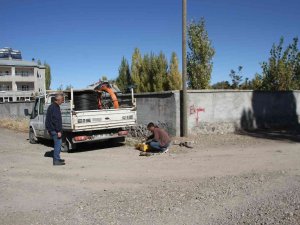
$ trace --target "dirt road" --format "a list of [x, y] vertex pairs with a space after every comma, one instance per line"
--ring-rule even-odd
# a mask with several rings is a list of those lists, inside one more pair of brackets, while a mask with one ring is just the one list
[[76, 153], [61, 153], [68, 165], [61, 167], [52, 167], [52, 158], [46, 157], [52, 148], [43, 144], [32, 145], [28, 143], [27, 134], [1, 129], [0, 134], [0, 225], [55, 224], [134, 224], [138, 225], [151, 224], [300, 224], [300, 144], [292, 141], [273, 140], [237, 135], [201, 136], [193, 149], [181, 148], [173, 145], [169, 153], [142, 158], [131, 146], [115, 145], [82, 146]]

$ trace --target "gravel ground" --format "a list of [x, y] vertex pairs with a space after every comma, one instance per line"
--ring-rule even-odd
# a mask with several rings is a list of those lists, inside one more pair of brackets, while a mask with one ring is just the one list
[[45, 153], [51, 151], [51, 147], [44, 144], [29, 145], [26, 134], [5, 130], [0, 130], [0, 225], [17, 224], [121, 224], [139, 225], [148, 224], [295, 224], [300, 224], [300, 152], [298, 143], [286, 140], [272, 140], [241, 135], [207, 135], [186, 139], [176, 138], [180, 141], [190, 141], [194, 143], [192, 149], [173, 145], [169, 153], [147, 157], [140, 157], [138, 152], [131, 147], [122, 145], [102, 144], [90, 146], [81, 146], [78, 152], [63, 155], [68, 164], [63, 167], [52, 167], [50, 157], [44, 157]]

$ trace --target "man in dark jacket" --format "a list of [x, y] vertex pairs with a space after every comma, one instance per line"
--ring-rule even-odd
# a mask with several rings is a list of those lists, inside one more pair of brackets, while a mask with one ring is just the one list
[[60, 154], [62, 142], [62, 119], [61, 115], [60, 106], [63, 102], [64, 98], [62, 94], [56, 94], [55, 97], [55, 101], [48, 107], [47, 112], [45, 126], [54, 141], [53, 165], [65, 165], [65, 160], [60, 158]]
[[157, 150], [164, 153], [168, 152], [169, 149], [167, 148], [170, 146], [171, 140], [167, 132], [164, 130], [154, 125], [152, 122], [147, 125], [147, 129], [152, 132], [152, 135], [147, 138], [148, 140], [147, 142], [153, 150]]

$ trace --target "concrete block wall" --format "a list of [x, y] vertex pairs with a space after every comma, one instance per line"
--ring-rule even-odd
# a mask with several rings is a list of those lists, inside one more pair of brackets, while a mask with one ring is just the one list
[[188, 130], [189, 134], [206, 133], [224, 133], [233, 132], [240, 129], [250, 129], [287, 128], [292, 128], [297, 127], [299, 122], [300, 108], [297, 104], [300, 99], [300, 91], [282, 92], [245, 91], [223, 90], [205, 90], [203, 91], [188, 91]]
[[25, 113], [25, 109], [29, 109], [27, 110], [31, 113], [34, 103], [35, 102], [11, 102], [7, 103], [1, 103], [0, 106], [0, 118], [24, 118], [26, 117], [24, 111]]
[[[239, 91], [229, 90], [204, 90], [202, 91], [188, 91], [187, 95], [188, 129], [188, 134], [230, 133], [240, 129], [273, 128], [299, 128], [300, 116], [300, 98], [300, 91], [280, 92]], [[180, 136], [181, 132], [180, 101], [180, 91], [173, 91], [171, 92], [149, 93], [135, 94], [137, 105], [137, 112], [138, 124], [144, 129], [149, 122], [153, 122], [164, 128], [173, 136]], [[30, 113], [34, 102], [15, 102], [11, 103], [4, 103], [0, 104], [0, 118], [9, 117], [25, 117], [24, 110], [28, 109]]]
[[136, 94], [135, 93], [135, 97], [137, 102], [137, 114], [138, 124], [145, 126], [150, 122], [152, 122], [167, 130], [171, 135], [176, 136], [180, 136], [180, 94], [178, 90], [173, 92], [148, 93]]
[[[137, 113], [138, 125], [142, 127], [145, 131], [148, 123], [153, 122], [161, 127], [165, 129], [173, 136], [180, 136], [180, 95], [179, 91], [175, 92], [150, 93], [134, 94], [137, 102]], [[30, 113], [35, 102], [15, 102], [11, 103], [6, 103], [0, 104], [0, 118], [11, 117], [25, 117], [24, 109], [28, 109]]]

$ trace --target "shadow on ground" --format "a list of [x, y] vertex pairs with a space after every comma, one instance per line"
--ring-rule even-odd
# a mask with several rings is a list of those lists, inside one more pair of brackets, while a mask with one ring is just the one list
[[236, 133], [240, 135], [245, 135], [257, 138], [260, 138], [274, 140], [286, 141], [295, 142], [300, 142], [300, 133], [296, 132], [293, 130], [276, 130], [259, 129], [255, 130], [249, 130], [237, 131]]
[[[108, 149], [113, 149], [113, 148], [125, 146], [125, 144], [118, 139], [111, 139], [113, 140], [99, 142], [89, 143], [88, 142], [84, 143], [78, 144], [76, 149], [74, 150], [72, 150], [68, 153], [80, 153], [90, 151]], [[49, 140], [43, 140], [38, 142], [40, 143], [38, 144], [42, 144], [48, 147], [53, 147], [53, 141]], [[53, 158], [53, 150], [49, 151], [47, 151], [44, 155], [44, 157], [49, 157]]]
[[79, 153], [89, 151], [99, 150], [108, 149], [113, 149], [113, 148], [125, 146], [125, 144], [117, 140], [111, 139], [113, 140], [107, 141], [91, 143], [87, 143], [89, 142], [78, 144], [78, 145], [76, 149], [77, 150], [73, 150], [69, 153]]

